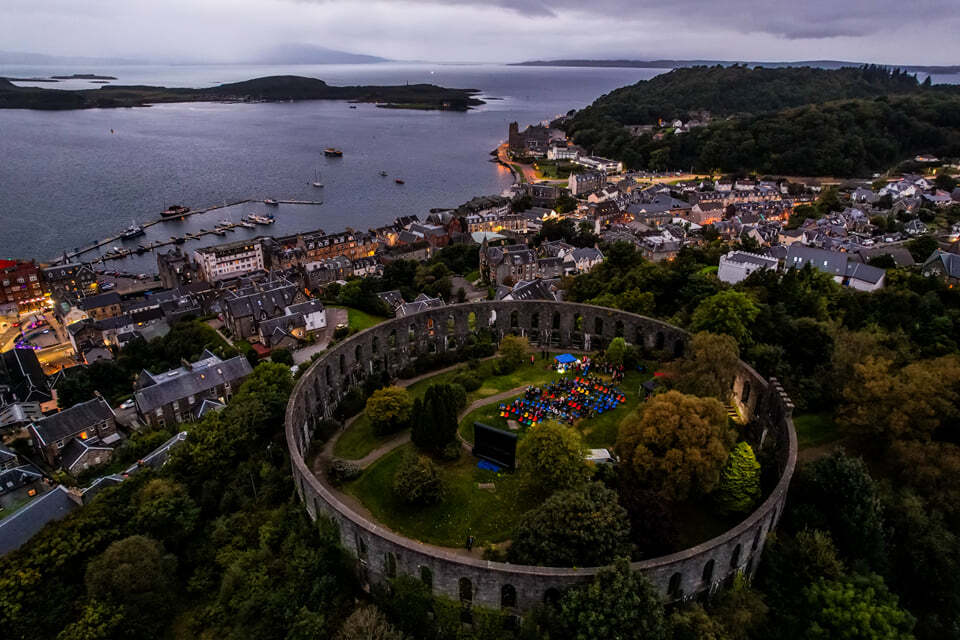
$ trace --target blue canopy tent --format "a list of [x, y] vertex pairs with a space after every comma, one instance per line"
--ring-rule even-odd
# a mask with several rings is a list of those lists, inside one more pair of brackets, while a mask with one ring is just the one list
[[560, 354], [555, 357], [556, 362], [559, 364], [565, 364], [563, 365], [571, 364], [577, 362], [576, 358], [570, 354]]

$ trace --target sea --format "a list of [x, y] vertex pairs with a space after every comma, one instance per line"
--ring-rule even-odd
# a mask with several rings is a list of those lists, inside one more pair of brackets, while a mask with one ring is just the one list
[[[427, 215], [430, 209], [455, 207], [475, 196], [501, 193], [513, 182], [509, 171], [491, 161], [490, 152], [507, 137], [508, 123], [534, 124], [583, 107], [613, 89], [653, 77], [667, 69], [531, 67], [496, 65], [382, 63], [378, 64], [253, 66], [245, 65], [73, 67], [0, 66], [0, 76], [25, 78], [80, 74], [116, 76], [114, 84], [201, 87], [284, 73], [319, 78], [333, 85], [385, 85], [431, 83], [447, 87], [478, 89], [485, 105], [465, 113], [385, 109], [369, 104], [350, 105], [340, 101], [239, 104], [211, 103], [168, 104], [137, 108], [60, 111], [0, 110], [0, 258], [54, 260], [64, 253], [119, 234], [131, 224], [157, 220], [161, 211], [175, 204], [197, 209], [245, 200], [252, 202], [152, 225], [146, 235], [130, 241], [117, 241], [82, 257], [91, 261], [113, 247], [129, 248], [211, 228], [224, 219], [236, 222], [250, 213], [274, 214], [276, 222], [268, 227], [238, 228], [222, 237], [209, 235], [182, 245], [185, 250], [267, 234], [278, 235], [321, 229], [330, 233], [350, 228], [362, 230], [390, 223], [399, 215]], [[132, 273], [156, 272], [156, 254], [150, 253], [107, 262], [107, 268]], [[68, 80], [52, 84], [24, 82], [18, 84], [70, 89], [100, 87], [89, 80]], [[343, 158], [325, 158], [325, 147], [342, 148]], [[267, 198], [323, 204], [263, 204]], [[934, 82], [960, 83], [960, 76], [934, 76]], [[319, 173], [323, 188], [312, 187]]]
[[[29, 78], [77, 73], [116, 76], [112, 83], [199, 87], [272, 75], [292, 74], [319, 78], [333, 85], [383, 85], [431, 83], [447, 87], [478, 89], [485, 105], [465, 113], [387, 109], [338, 101], [239, 104], [211, 103], [167, 104], [136, 108], [59, 111], [0, 110], [0, 258], [33, 258], [47, 262], [69, 251], [115, 236], [132, 224], [159, 219], [160, 212], [174, 203], [196, 209], [250, 199], [247, 203], [153, 225], [138, 239], [114, 242], [82, 257], [89, 261], [115, 246], [125, 248], [212, 228], [223, 219], [237, 222], [249, 213], [274, 214], [276, 223], [187, 241], [184, 250], [267, 234], [280, 235], [319, 229], [334, 232], [349, 228], [362, 230], [390, 223], [400, 215], [426, 216], [431, 208], [455, 207], [478, 195], [499, 194], [513, 182], [510, 172], [492, 161], [490, 152], [506, 138], [509, 123], [534, 124], [584, 106], [613, 89], [661, 74], [663, 69], [562, 68], [384, 63], [359, 65], [215, 66], [120, 66], [109, 68], [0, 67], [0, 76]], [[156, 255], [151, 253], [107, 262], [107, 268], [131, 273], [156, 272]], [[84, 79], [54, 83], [18, 83], [68, 89], [99, 87]], [[342, 148], [343, 158], [324, 157], [325, 147]], [[323, 204], [263, 204], [267, 198]], [[312, 187], [318, 172], [323, 188]]]

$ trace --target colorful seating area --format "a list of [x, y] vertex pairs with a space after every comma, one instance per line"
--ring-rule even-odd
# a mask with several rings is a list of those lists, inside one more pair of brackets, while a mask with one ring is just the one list
[[614, 409], [620, 404], [626, 401], [625, 395], [616, 388], [607, 385], [598, 378], [590, 376], [578, 376], [568, 379], [562, 379], [545, 387], [528, 387], [523, 397], [509, 404], [503, 403], [499, 405], [500, 417], [516, 421], [525, 426], [532, 426], [543, 420], [551, 418], [562, 422], [573, 423], [576, 419], [592, 417]]

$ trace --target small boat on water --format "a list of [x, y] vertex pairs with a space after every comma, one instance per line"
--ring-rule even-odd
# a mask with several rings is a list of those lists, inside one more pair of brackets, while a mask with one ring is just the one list
[[161, 217], [166, 218], [170, 218], [179, 217], [190, 212], [190, 208], [185, 206], [177, 205], [172, 205], [165, 210], [166, 211], [161, 212]]
[[278, 203], [279, 204], [277, 200], [272, 198], [268, 198], [264, 200], [264, 203], [271, 206], [278, 206]]
[[319, 169], [317, 169], [316, 176], [315, 180], [312, 182], [312, 186], [316, 188], [321, 188], [325, 186], [321, 180], [321, 177]]
[[396, 184], [401, 185], [405, 184], [404, 180], [398, 178], [394, 180]]
[[326, 148], [324, 151], [325, 156], [330, 157], [343, 157], [343, 150], [336, 148]]
[[382, 170], [378, 173], [380, 173], [380, 176], [385, 177], [389, 174], [386, 171]]
[[350, 105], [349, 108], [352, 109], [357, 109], [357, 106], [355, 105]]
[[225, 235], [225, 231], [224, 230], [219, 228], [215, 228], [212, 232], [219, 236], [223, 236]]
[[240, 225], [241, 226], [245, 228], [255, 228], [256, 226], [255, 224], [244, 219], [245, 220], [241, 220]]
[[257, 224], [266, 225], [273, 224], [275, 220], [274, 216], [271, 215], [267, 216], [261, 216], [257, 214], [251, 214], [248, 219]]
[[132, 223], [125, 231], [120, 234], [120, 238], [126, 240], [145, 235], [145, 232], [142, 226], [138, 225], [133, 221]]

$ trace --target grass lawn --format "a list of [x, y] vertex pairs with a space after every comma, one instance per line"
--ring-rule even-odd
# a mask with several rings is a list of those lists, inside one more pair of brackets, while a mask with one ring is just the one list
[[333, 305], [328, 305], [332, 308], [346, 309], [348, 312], [348, 326], [351, 332], [358, 332], [369, 328], [387, 320], [387, 318], [370, 314], [360, 310], [352, 308]]
[[798, 444], [800, 449], [818, 446], [840, 439], [841, 435], [833, 418], [829, 413], [811, 413], [807, 414], [794, 415], [793, 419], [798, 438]]
[[[440, 464], [446, 495], [441, 503], [426, 507], [409, 506], [395, 497], [391, 489], [393, 476], [406, 453], [416, 449], [408, 444], [381, 458], [357, 479], [344, 487], [345, 491], [360, 500], [376, 519], [398, 533], [422, 542], [451, 547], [462, 547], [468, 534], [476, 537], [477, 546], [506, 540], [517, 525], [523, 513], [535, 505], [526, 503], [520, 491], [519, 477], [514, 474], [483, 471], [476, 467], [477, 459], [464, 454], [459, 461]], [[478, 483], [495, 483], [495, 490], [478, 489]]]
[[[480, 388], [467, 394], [468, 405], [473, 402], [520, 386], [545, 382], [553, 379], [554, 372], [544, 369], [545, 361], [538, 358], [535, 366], [524, 365], [512, 373], [501, 376], [493, 376], [494, 360], [486, 360], [481, 362], [474, 375], [485, 380]], [[345, 432], [341, 434], [334, 446], [334, 456], [354, 460], [362, 458], [391, 436], [379, 436], [374, 433], [371, 423], [362, 413]], [[457, 369], [426, 378], [408, 387], [413, 398], [418, 398], [423, 396], [427, 388], [433, 384], [448, 382], [464, 368], [466, 363]]]
[[18, 500], [8, 507], [0, 511], [0, 521], [13, 515], [32, 501], [37, 498], [45, 494], [38, 493], [35, 497], [26, 496]]

